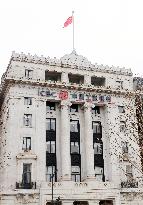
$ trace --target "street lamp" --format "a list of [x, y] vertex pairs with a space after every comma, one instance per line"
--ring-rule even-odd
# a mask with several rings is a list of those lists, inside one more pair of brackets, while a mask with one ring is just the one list
[[52, 173], [51, 177], [52, 187], [52, 196], [51, 205], [61, 205], [60, 197], [58, 197], [54, 202], [53, 198], [54, 192], [53, 194], [54, 183], [54, 179], [53, 181], [54, 177], [54, 175], [55, 177], [58, 170], [56, 168], [54, 172], [53, 168], [53, 164], [52, 167]]

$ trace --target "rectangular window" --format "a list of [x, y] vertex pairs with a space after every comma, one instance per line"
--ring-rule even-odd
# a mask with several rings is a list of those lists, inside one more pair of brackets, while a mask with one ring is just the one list
[[118, 89], [123, 89], [123, 81], [116, 81], [116, 85]]
[[128, 177], [132, 177], [133, 176], [132, 169], [132, 165], [126, 165], [126, 172]]
[[70, 107], [70, 112], [75, 113], [73, 112], [78, 112], [78, 104], [72, 104]]
[[124, 106], [118, 106], [119, 113], [125, 113], [125, 111]]
[[122, 148], [122, 152], [123, 154], [128, 153], [128, 142], [123, 142], [122, 140], [121, 144]]
[[105, 78], [103, 77], [97, 77], [93, 76], [92, 78], [91, 76], [91, 84], [95, 86], [105, 86]]
[[55, 141], [47, 141], [46, 143], [47, 149], [45, 150], [49, 153], [55, 153]]
[[32, 105], [32, 98], [30, 97], [24, 97], [24, 105]]
[[76, 182], [80, 182], [80, 167], [78, 166], [73, 166], [71, 167], [72, 173], [71, 172], [72, 181]]
[[121, 121], [120, 124], [120, 132], [125, 132], [126, 126], [125, 122], [123, 121]]
[[95, 142], [94, 145], [94, 154], [102, 154], [102, 144], [100, 143]]
[[46, 111], [51, 111], [55, 110], [55, 102], [51, 102], [47, 101], [46, 104]]
[[56, 127], [56, 119], [52, 118], [47, 118], [46, 121], [46, 130], [51, 131], [55, 131]]
[[[52, 180], [52, 176], [53, 178], [54, 183], [55, 181], [55, 177], [56, 179], [55, 174], [55, 166], [47, 166], [46, 169], [46, 181], [51, 182]], [[53, 169], [53, 170], [52, 171], [52, 169]]]
[[32, 114], [24, 114], [24, 126], [29, 127], [33, 126], [32, 125]]
[[95, 166], [95, 173], [96, 181], [103, 181], [103, 169], [104, 168], [100, 167]]
[[48, 81], [53, 81], [54, 82], [61, 81], [61, 73], [54, 71], [56, 72], [49, 71], [45, 71], [45, 80]]
[[94, 122], [94, 120], [92, 125], [93, 127], [93, 133], [100, 134], [101, 134], [101, 123], [99, 122]]
[[99, 114], [100, 114], [100, 107], [98, 106], [94, 106], [96, 107], [92, 108], [92, 114], [96, 114], [94, 115]]
[[79, 142], [71, 142], [71, 154], [79, 154]]
[[70, 123], [70, 132], [79, 132], [79, 121], [73, 120], [71, 120]]
[[23, 178], [22, 176], [23, 181], [22, 179], [23, 185], [25, 185], [32, 183], [31, 182], [31, 164], [23, 164]]
[[33, 75], [33, 70], [27, 69], [25, 69], [25, 77], [28, 79], [32, 79]]
[[84, 76], [76, 74], [70, 74], [68, 75], [69, 81], [69, 83], [82, 84], [84, 83]]
[[31, 150], [31, 137], [23, 137], [23, 142], [22, 149], [25, 150]]

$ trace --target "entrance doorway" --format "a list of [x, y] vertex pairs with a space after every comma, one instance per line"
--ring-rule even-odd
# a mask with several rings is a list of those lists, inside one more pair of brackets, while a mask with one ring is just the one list
[[113, 205], [113, 201], [111, 200], [103, 200], [99, 202], [99, 205]]

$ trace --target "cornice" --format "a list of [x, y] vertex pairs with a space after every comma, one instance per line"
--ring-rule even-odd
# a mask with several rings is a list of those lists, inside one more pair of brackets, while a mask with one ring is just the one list
[[123, 66], [123, 68], [105, 65], [105, 67], [103, 64], [99, 65], [97, 63], [93, 64], [86, 58], [81, 55], [78, 55], [74, 50], [71, 54], [67, 54], [62, 57], [63, 58], [57, 59], [56, 57], [52, 58], [48, 57], [44, 57], [42, 54], [40, 57], [36, 55], [32, 55], [28, 53], [28, 55], [21, 53], [12, 52], [12, 54], [9, 65], [10, 65], [11, 61], [15, 61], [22, 62], [38, 64], [44, 65], [57, 66], [66, 68], [70, 68], [83, 70], [94, 71], [98, 72], [114, 74], [131, 76], [133, 75], [131, 71], [131, 69], [125, 69]]
[[103, 93], [117, 95], [122, 95], [126, 97], [130, 97], [135, 96], [136, 92], [125, 90], [116, 90], [106, 87], [96, 87], [92, 85], [88, 85], [80, 84], [81, 85], [75, 84], [65, 83], [57, 82], [41, 81], [31, 80], [27, 80], [21, 79], [23, 80], [15, 79], [6, 78], [3, 84], [3, 89], [2, 87], [1, 95], [3, 95], [4, 96], [7, 89], [8, 88], [11, 86], [16, 84], [21, 85], [25, 85], [38, 86], [46, 88], [51, 88], [55, 89], [57, 88], [65, 90], [70, 90], [86, 92], [90, 92]]

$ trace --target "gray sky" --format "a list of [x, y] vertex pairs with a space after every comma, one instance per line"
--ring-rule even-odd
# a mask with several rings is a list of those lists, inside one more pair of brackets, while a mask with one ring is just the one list
[[34, 54], [60, 58], [65, 54], [72, 52], [72, 25], [70, 25], [66, 28], [62, 28], [64, 23], [71, 14], [73, 9], [75, 12], [75, 46], [77, 53], [86, 57], [93, 63], [118, 66], [122, 67], [131, 68], [134, 74], [143, 75], [143, 0], [66, 0], [1, 0], [0, 4], [0, 77], [5, 70], [6, 70], [12, 51], [28, 53]]

